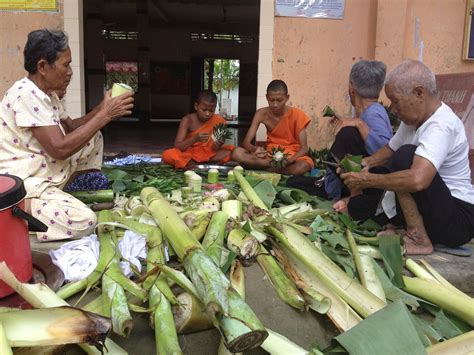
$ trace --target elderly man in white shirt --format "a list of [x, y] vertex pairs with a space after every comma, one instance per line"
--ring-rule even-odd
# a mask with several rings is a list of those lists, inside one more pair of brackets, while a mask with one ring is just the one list
[[435, 76], [430, 69], [421, 62], [408, 60], [396, 67], [387, 77], [385, 91], [387, 96], [391, 101], [391, 108], [398, 116], [403, 123], [389, 143], [371, 156], [364, 159], [363, 163], [366, 167], [362, 172], [340, 174], [344, 182], [350, 189], [365, 191], [362, 194], [351, 198], [348, 207], [349, 214], [356, 219], [363, 220], [371, 218], [388, 223], [395, 220], [403, 223], [405, 228], [404, 241], [407, 254], [429, 254], [433, 252], [433, 244], [443, 244], [450, 247], [457, 247], [470, 241], [474, 234], [474, 191], [471, 181], [468, 154], [469, 149], [463, 125], [461, 121], [446, 104], [440, 101], [437, 95]]

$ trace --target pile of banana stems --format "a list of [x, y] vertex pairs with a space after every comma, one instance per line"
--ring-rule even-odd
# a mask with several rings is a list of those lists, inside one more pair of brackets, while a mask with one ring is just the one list
[[[217, 191], [214, 196], [203, 199], [200, 193], [174, 191], [171, 196], [165, 196], [153, 187], [144, 188], [140, 195], [132, 198], [134, 207], [100, 212], [98, 228], [100, 251], [97, 267], [86, 279], [65, 285], [55, 294], [42, 284], [40, 297], [35, 285], [25, 285], [13, 280], [5, 265], [0, 264], [0, 278], [13, 287], [36, 308], [68, 306], [65, 300], [78, 294], [80, 300], [91, 288], [100, 287], [101, 295], [82, 308], [87, 312], [75, 318], [96, 324], [99, 318], [103, 330], [99, 339], [81, 334], [66, 335], [55, 340], [43, 341], [47, 336], [40, 332], [28, 341], [16, 327], [22, 316], [18, 311], [11, 311], [12, 317], [3, 317], [0, 308], [0, 353], [10, 347], [47, 345], [54, 346], [68, 342], [81, 343], [86, 339], [95, 343], [103, 342], [109, 329], [126, 338], [133, 329], [132, 312], [147, 312], [155, 335], [157, 354], [182, 354], [178, 334], [198, 331], [215, 327], [222, 334], [218, 354], [239, 353], [261, 346], [272, 354], [307, 354], [307, 351], [283, 336], [266, 328], [245, 301], [244, 267], [257, 262], [273, 286], [278, 297], [290, 306], [300, 311], [311, 310], [328, 316], [341, 332], [347, 331], [387, 305], [385, 291], [374, 269], [374, 257], [380, 258], [378, 249], [364, 244], [374, 242], [376, 238], [353, 235], [349, 229], [345, 229], [345, 237], [356, 268], [356, 278], [351, 277], [325, 254], [319, 243], [308, 237], [313, 231], [310, 225], [315, 218], [327, 218], [328, 211], [312, 208], [307, 202], [271, 209], [257, 194], [240, 170], [235, 169], [234, 176], [242, 192], [238, 196], [228, 191]], [[404, 290], [438, 306], [474, 327], [474, 304], [472, 299], [450, 284], [426, 262], [421, 265], [407, 259], [406, 266], [416, 277], [403, 277]], [[145, 236], [147, 243], [146, 271], [130, 280], [122, 274], [119, 264], [122, 259], [116, 243], [125, 230], [130, 230]], [[104, 353], [127, 353], [107, 338]], [[178, 259], [182, 268], [170, 267], [166, 260], [171, 256]], [[81, 312], [73, 308], [60, 308], [58, 312]], [[88, 344], [80, 344], [91, 354], [96, 350]], [[34, 320], [41, 315], [24, 315]], [[230, 265], [230, 275], [225, 276]]]

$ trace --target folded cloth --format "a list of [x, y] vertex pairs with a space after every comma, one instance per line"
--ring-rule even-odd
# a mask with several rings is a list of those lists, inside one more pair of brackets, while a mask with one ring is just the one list
[[[95, 269], [99, 255], [100, 244], [95, 234], [73, 241], [64, 244], [58, 249], [50, 251], [50, 255], [54, 264], [60, 268], [64, 275], [66, 281], [71, 282], [80, 280], [87, 277]], [[140, 273], [141, 269], [140, 259], [146, 258], [146, 241], [144, 237], [135, 233], [130, 231], [126, 231], [123, 238], [118, 242], [118, 247], [123, 259], [120, 263], [121, 271], [128, 277], [133, 276], [132, 267]]]
[[72, 241], [64, 244], [58, 249], [49, 252], [53, 263], [60, 268], [64, 275], [66, 281], [71, 282], [80, 280], [88, 276], [96, 267], [99, 254], [99, 242], [96, 235], [94, 234], [87, 237], [84, 237], [79, 240]]
[[130, 154], [130, 155], [123, 157], [117, 157], [112, 160], [104, 162], [104, 165], [121, 166], [134, 165], [134, 164], [151, 162], [150, 161], [152, 160], [151, 156], [147, 155], [136, 155]]
[[118, 245], [123, 261], [120, 262], [120, 264], [122, 271], [127, 277], [131, 277], [133, 274], [132, 268], [134, 267], [137, 272], [141, 272], [141, 264], [140, 259], [145, 259], [147, 254], [146, 245], [146, 239], [142, 236], [131, 231], [127, 230], [124, 235], [119, 242]]

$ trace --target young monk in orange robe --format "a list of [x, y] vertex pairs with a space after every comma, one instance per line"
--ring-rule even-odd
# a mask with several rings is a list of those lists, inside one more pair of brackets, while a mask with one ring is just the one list
[[164, 163], [172, 165], [176, 168], [182, 168], [186, 166], [190, 163], [201, 163], [205, 162], [224, 163], [230, 160], [231, 151], [234, 149], [234, 145], [224, 145], [224, 141], [215, 141], [211, 138], [212, 132], [215, 126], [220, 123], [226, 123], [225, 119], [219, 115], [215, 114], [217, 102], [217, 96], [211, 91], [205, 90], [200, 92], [194, 105], [196, 111], [185, 116], [181, 120], [175, 140], [175, 147], [164, 151], [162, 157]]
[[[242, 146], [235, 149], [232, 153], [232, 159], [240, 163], [243, 167], [253, 169], [261, 169], [273, 171], [289, 175], [301, 175], [309, 171], [314, 165], [313, 160], [307, 155], [308, 149], [306, 132], [306, 128], [311, 120], [305, 113], [297, 108], [287, 106], [286, 104], [289, 98], [287, 86], [282, 80], [274, 80], [268, 85], [266, 96], [269, 106], [258, 110], [255, 114], [250, 127], [243, 141]], [[269, 153], [273, 147], [282, 147], [289, 156], [285, 166], [281, 168], [272, 167]], [[264, 124], [267, 129], [267, 140], [266, 149], [253, 145], [252, 142], [255, 137], [258, 128], [260, 124]]]

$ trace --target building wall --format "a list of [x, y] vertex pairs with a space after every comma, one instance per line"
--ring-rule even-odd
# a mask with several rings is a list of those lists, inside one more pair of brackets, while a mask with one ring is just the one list
[[[290, 93], [290, 103], [305, 110], [313, 120], [309, 130], [309, 142], [312, 147], [319, 148], [330, 145], [333, 137], [326, 121], [319, 116], [324, 105], [331, 104], [340, 112], [350, 115], [351, 109], [347, 94], [347, 77], [353, 63], [360, 58], [383, 60], [390, 69], [406, 58], [421, 59], [438, 74], [474, 71], [474, 61], [467, 62], [462, 60], [462, 51], [466, 5], [466, 0], [346, 0], [344, 20], [274, 17], [274, 0], [261, 0], [261, 11], [257, 108], [265, 105], [265, 87], [271, 79], [280, 78], [288, 82]], [[84, 96], [82, 46], [81, 1], [65, 0], [59, 2], [60, 12], [0, 12], [0, 97], [15, 80], [25, 75], [22, 52], [27, 33], [38, 28], [66, 29], [71, 35], [75, 75], [67, 97], [68, 110], [75, 113], [83, 112]]]
[[4, 92], [16, 81], [23, 77], [27, 74], [23, 67], [23, 51], [26, 41], [28, 33], [35, 29], [45, 28], [61, 30], [64, 28], [63, 5], [63, 1], [58, 1], [59, 5], [59, 12], [35, 12], [13, 11], [0, 11], [0, 97], [3, 97]]
[[290, 103], [305, 110], [313, 120], [309, 130], [309, 144], [316, 148], [328, 147], [334, 138], [326, 121], [319, 115], [325, 104], [331, 104], [339, 112], [350, 115], [351, 109], [347, 93], [348, 74], [353, 63], [359, 59], [377, 59], [385, 62], [389, 70], [405, 59], [421, 59], [438, 74], [474, 71], [474, 62], [462, 61], [462, 52], [466, 4], [465, 0], [346, 0], [344, 20], [315, 19], [276, 17], [274, 33], [273, 78], [279, 78], [287, 81], [290, 93]]
[[65, 30], [68, 34], [73, 60], [71, 64], [74, 74], [68, 89], [65, 100], [68, 111], [71, 117], [80, 117], [84, 112], [84, 78], [82, 74], [83, 64], [82, 31], [82, 0], [58, 0], [58, 12], [7, 11], [0, 12], [0, 98], [4, 93], [14, 82], [27, 75], [23, 67], [23, 51], [27, 38], [28, 33], [36, 29], [46, 28], [56, 30]]

